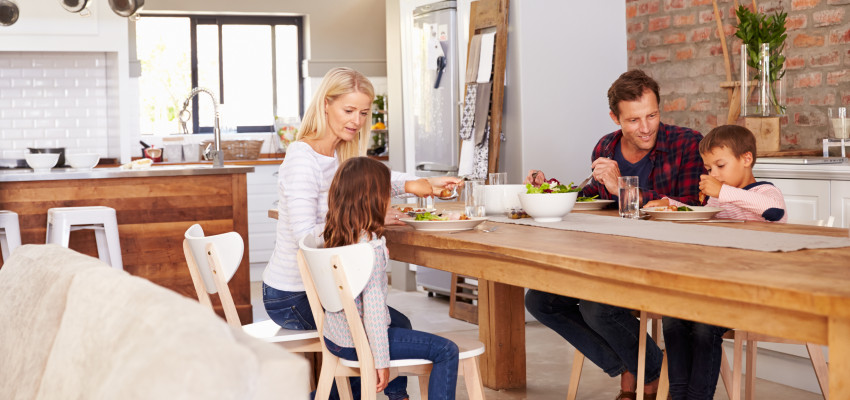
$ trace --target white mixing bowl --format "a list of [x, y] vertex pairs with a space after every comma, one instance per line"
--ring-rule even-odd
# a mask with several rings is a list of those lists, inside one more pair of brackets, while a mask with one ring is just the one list
[[98, 163], [100, 158], [99, 154], [95, 153], [67, 153], [66, 156], [66, 160], [71, 167], [76, 169], [83, 170], [88, 170], [93, 168]]
[[28, 165], [36, 172], [50, 172], [50, 169], [54, 167], [57, 163], [60, 155], [59, 153], [26, 153], [25, 158]]
[[554, 222], [561, 221], [563, 217], [571, 211], [576, 202], [577, 198], [578, 192], [570, 192], [568, 193], [539, 193], [529, 194], [525, 193], [519, 194], [519, 197], [523, 210], [537, 222]]

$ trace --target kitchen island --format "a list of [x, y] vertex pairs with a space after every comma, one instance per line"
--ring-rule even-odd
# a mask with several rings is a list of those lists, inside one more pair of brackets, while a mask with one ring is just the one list
[[[200, 223], [207, 236], [236, 230], [245, 240], [246, 251], [239, 268], [229, 285], [242, 322], [252, 322], [247, 251], [248, 236], [246, 177], [255, 168], [244, 166], [226, 166], [218, 169], [205, 165], [182, 165], [178, 166], [157, 166], [144, 170], [122, 170], [118, 168], [98, 168], [86, 171], [57, 168], [45, 173], [35, 173], [28, 169], [0, 170], [0, 209], [19, 213], [22, 244], [40, 244], [45, 242], [47, 211], [51, 207], [106, 206], [116, 209], [124, 271], [143, 278], [192, 298], [197, 298], [183, 253], [182, 245], [184, 232], [193, 224]], [[71, 232], [69, 247], [79, 252], [97, 257], [97, 250], [93, 230], [83, 230]]]

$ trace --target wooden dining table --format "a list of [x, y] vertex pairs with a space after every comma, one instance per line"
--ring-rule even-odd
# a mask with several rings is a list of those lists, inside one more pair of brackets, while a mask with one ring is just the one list
[[[487, 350], [480, 359], [484, 385], [493, 389], [521, 388], [526, 384], [524, 287], [613, 305], [829, 346], [829, 390], [832, 399], [850, 399], [850, 247], [786, 252], [767, 252], [678, 243], [487, 221], [485, 225], [498, 227], [495, 231], [472, 230], [453, 232], [418, 231], [406, 226], [390, 226], [385, 233], [391, 259], [479, 278], [479, 335]], [[847, 237], [848, 229], [799, 225], [746, 222], [711, 224], [730, 229], [730, 233], [751, 230]], [[616, 211], [605, 210], [591, 213], [616, 216]]]

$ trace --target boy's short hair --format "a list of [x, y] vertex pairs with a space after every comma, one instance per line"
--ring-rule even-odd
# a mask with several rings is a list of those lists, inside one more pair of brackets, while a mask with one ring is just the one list
[[739, 158], [747, 152], [752, 153], [753, 163], [755, 163], [757, 150], [755, 137], [751, 131], [744, 127], [736, 125], [722, 125], [713, 129], [700, 141], [699, 148], [700, 154], [710, 153], [713, 149], [721, 147], [726, 147], [731, 150], [735, 157]]

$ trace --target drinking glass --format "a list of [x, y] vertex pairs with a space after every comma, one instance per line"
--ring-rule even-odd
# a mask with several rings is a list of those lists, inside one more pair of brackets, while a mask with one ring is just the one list
[[847, 115], [847, 107], [837, 107], [835, 108], [828, 108], [828, 114], [832, 133], [832, 137], [840, 139], [847, 139], [850, 135], [850, 116]]
[[418, 197], [417, 200], [417, 208], [423, 209], [430, 210], [434, 209], [434, 202], [433, 197], [429, 196], [427, 197]]
[[618, 195], [619, 215], [624, 218], [631, 218], [635, 219], [640, 217], [640, 191], [637, 176], [622, 176], [618, 178], [618, 187], [619, 191]]
[[507, 184], [507, 173], [505, 172], [498, 172], [496, 173], [489, 173], [489, 185], [502, 185]]
[[469, 217], [484, 217], [486, 214], [486, 210], [484, 204], [484, 180], [480, 179], [475, 180], [469, 180], [464, 183], [463, 192], [465, 208], [465, 214]]

